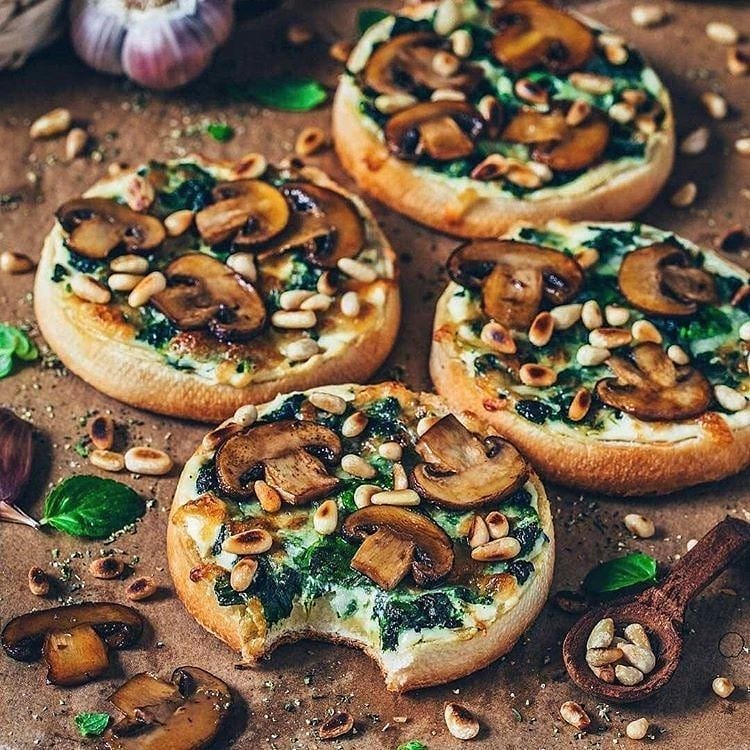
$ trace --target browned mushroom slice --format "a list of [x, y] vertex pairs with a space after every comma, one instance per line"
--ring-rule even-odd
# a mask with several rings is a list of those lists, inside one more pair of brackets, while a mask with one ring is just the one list
[[116, 249], [121, 248], [129, 252], [144, 253], [154, 250], [164, 241], [166, 234], [163, 224], [155, 217], [133, 211], [128, 207], [106, 198], [76, 198], [61, 205], [55, 215], [68, 236], [66, 240], [67, 246], [79, 254], [94, 259], [103, 259]]
[[277, 188], [260, 180], [247, 179], [223, 182], [216, 185], [212, 192], [215, 202], [198, 212], [195, 219], [197, 228], [206, 244], [214, 245], [234, 237], [234, 243], [241, 245], [254, 245], [268, 241], [283, 230], [289, 219], [289, 207], [284, 197]]
[[610, 129], [604, 114], [597, 110], [592, 110], [588, 118], [581, 123], [573, 127], [568, 127], [564, 135], [559, 141], [545, 144], [540, 143], [533, 151], [532, 155], [535, 160], [548, 166], [553, 170], [562, 171], [573, 171], [586, 168], [600, 159], [606, 148], [609, 141]]
[[395, 533], [388, 528], [382, 527], [374, 533], [366, 537], [351, 560], [351, 567], [366, 576], [382, 589], [392, 591], [409, 572], [413, 564], [416, 546], [413, 540]]
[[456, 72], [450, 75], [439, 74], [433, 64], [436, 53], [440, 51], [444, 41], [441, 37], [429, 32], [413, 32], [396, 36], [379, 46], [371, 56], [363, 72], [363, 81], [365, 86], [381, 94], [412, 93], [426, 88], [430, 90], [445, 89], [460, 90], [467, 94], [474, 90], [482, 77], [482, 70], [477, 66], [464, 61], [458, 61]]
[[544, 113], [528, 108], [523, 108], [509, 121], [502, 134], [502, 139], [517, 143], [530, 144], [556, 142], [563, 140], [570, 129], [566, 122], [564, 114], [559, 108], [548, 113]]
[[137, 611], [129, 607], [109, 602], [99, 602], [57, 607], [28, 613], [11, 619], [5, 626], [0, 637], [3, 648], [10, 657], [22, 661], [34, 661], [40, 658], [43, 642], [47, 633], [53, 630], [68, 630], [82, 624], [90, 624], [110, 648], [118, 649], [127, 648], [139, 639], [143, 629], [143, 620]]
[[416, 583], [422, 586], [438, 581], [448, 575], [453, 568], [454, 556], [452, 542], [445, 532], [429, 518], [419, 513], [395, 506], [368, 506], [349, 515], [342, 526], [342, 534], [350, 541], [361, 541], [383, 529], [387, 529], [391, 534], [379, 536], [377, 544], [370, 544], [362, 553], [361, 548], [355, 556], [357, 569], [369, 576], [373, 572], [373, 579], [383, 577], [385, 582], [395, 579], [400, 562], [396, 564], [382, 577], [374, 570], [377, 560], [382, 560], [385, 554], [380, 545], [390, 544], [393, 554], [401, 559], [409, 554], [409, 542], [414, 545], [411, 573]]
[[167, 288], [153, 296], [150, 301], [160, 311], [180, 330], [193, 330], [207, 328], [221, 341], [241, 341], [249, 339], [263, 327], [266, 317], [265, 305], [253, 286], [220, 261], [202, 253], [190, 253], [173, 260], [164, 271], [168, 284]]
[[461, 245], [450, 256], [447, 266], [448, 272], [452, 279], [463, 286], [482, 289], [483, 307], [487, 315], [509, 327], [519, 329], [529, 328], [543, 298], [553, 305], [563, 304], [573, 298], [583, 285], [583, 270], [573, 258], [555, 250], [527, 243], [507, 240], [475, 240]]
[[593, 55], [595, 42], [593, 34], [589, 28], [565, 12], [556, 9], [539, 0], [509, 0], [495, 11], [492, 20], [494, 26], [499, 29], [491, 43], [492, 52], [496, 59], [512, 71], [519, 73], [540, 64], [557, 73], [565, 73], [583, 66]]
[[260, 260], [292, 250], [302, 250], [310, 262], [319, 267], [334, 268], [340, 258], [351, 258], [358, 254], [364, 244], [365, 232], [362, 217], [352, 202], [338, 192], [310, 183], [288, 183], [280, 189], [291, 204], [293, 209], [286, 230], [257, 251]]
[[43, 656], [48, 668], [47, 681], [52, 684], [63, 686], [75, 686], [89, 682], [104, 673], [109, 667], [107, 648], [102, 640], [90, 624], [82, 624], [69, 629], [49, 631], [45, 639], [43, 649]]
[[660, 243], [631, 251], [624, 256], [618, 275], [619, 289], [631, 304], [643, 311], [660, 315], [683, 316], [693, 314], [697, 309], [699, 303], [707, 303], [716, 300], [715, 281], [710, 274], [691, 265], [691, 259], [688, 253], [674, 245]]
[[423, 153], [438, 161], [449, 161], [470, 155], [474, 150], [476, 141], [484, 131], [486, 124], [481, 116], [473, 106], [465, 102], [447, 101], [437, 101], [417, 104], [392, 116], [385, 125], [385, 138], [390, 151], [400, 158], [415, 160]]
[[253, 497], [253, 482], [261, 477], [279, 492], [284, 499], [293, 504], [304, 504], [333, 492], [340, 483], [338, 478], [330, 476], [318, 456], [322, 455], [328, 463], [337, 461], [341, 453], [340, 438], [330, 429], [311, 421], [286, 420], [255, 426], [246, 433], [230, 437], [216, 453], [216, 475], [222, 491], [237, 499], [249, 499]]
[[473, 509], [500, 500], [523, 486], [528, 476], [528, 467], [524, 459], [511, 444], [495, 436], [488, 437], [483, 441], [464, 427], [453, 415], [447, 415], [426, 431], [414, 447], [425, 461], [414, 466], [411, 477], [413, 486], [421, 496], [444, 507], [457, 510]]
[[614, 408], [625, 412], [645, 421], [675, 421], [692, 418], [705, 412], [711, 402], [712, 390], [709, 382], [701, 373], [692, 367], [675, 365], [659, 344], [649, 342], [641, 344], [633, 348], [630, 359], [619, 355], [611, 357], [606, 361], [617, 377], [603, 379], [597, 383], [596, 392], [602, 402]]
[[231, 707], [232, 699], [229, 689], [222, 680], [199, 668], [186, 666], [175, 670], [169, 682], [144, 673], [134, 676], [111, 696], [110, 701], [124, 714], [124, 718], [111, 727], [104, 735], [105, 747], [109, 750], [162, 750], [168, 747], [183, 750], [198, 750], [209, 745], [216, 736]]

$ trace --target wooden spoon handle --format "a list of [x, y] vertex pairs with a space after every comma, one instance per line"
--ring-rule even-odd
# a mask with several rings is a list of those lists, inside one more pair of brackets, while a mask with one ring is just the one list
[[658, 586], [645, 593], [649, 604], [666, 610], [675, 620], [682, 621], [685, 609], [689, 601], [718, 576], [721, 572], [750, 548], [750, 524], [737, 518], [728, 516], [716, 525], [679, 561], [675, 564], [667, 578]]

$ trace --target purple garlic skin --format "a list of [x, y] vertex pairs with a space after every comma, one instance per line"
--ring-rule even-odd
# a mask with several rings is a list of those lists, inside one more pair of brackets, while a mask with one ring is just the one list
[[226, 41], [232, 29], [234, 16], [232, 0], [73, 0], [71, 7], [71, 38], [77, 54], [94, 69], [111, 74], [124, 74], [144, 87], [160, 90], [178, 88], [197, 78], [208, 67], [216, 49]]

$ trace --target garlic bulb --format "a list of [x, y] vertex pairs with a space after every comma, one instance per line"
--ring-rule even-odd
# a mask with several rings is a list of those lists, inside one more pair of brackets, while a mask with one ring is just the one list
[[70, 11], [72, 41], [77, 54], [92, 67], [102, 72], [125, 75], [145, 87], [156, 89], [171, 89], [181, 86], [198, 77], [209, 64], [214, 52], [229, 36], [234, 18], [232, 0], [73, 0]]

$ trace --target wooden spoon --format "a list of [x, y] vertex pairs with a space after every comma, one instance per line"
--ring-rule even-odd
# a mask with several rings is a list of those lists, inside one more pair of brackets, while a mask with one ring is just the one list
[[[677, 669], [682, 649], [682, 629], [686, 607], [690, 600], [717, 577], [721, 572], [750, 548], [750, 523], [728, 516], [709, 531], [673, 568], [665, 580], [631, 598], [624, 598], [600, 607], [586, 614], [569, 631], [563, 643], [563, 659], [570, 677], [580, 688], [608, 701], [625, 703], [639, 701], [648, 697], [667, 683]], [[634, 686], [603, 682], [592, 672], [586, 661], [586, 642], [596, 622], [608, 617], [614, 620], [616, 633], [630, 623], [640, 623], [648, 632], [657, 662], [653, 671], [645, 676], [644, 681]]]

